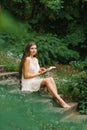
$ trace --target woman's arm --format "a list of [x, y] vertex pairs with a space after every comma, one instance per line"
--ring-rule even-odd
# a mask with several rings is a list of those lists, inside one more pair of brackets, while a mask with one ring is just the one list
[[43, 73], [41, 72], [36, 73], [38, 74], [30, 74], [29, 71], [29, 66], [30, 62], [29, 58], [26, 58], [23, 68], [23, 75], [25, 79], [32, 78], [39, 76]]

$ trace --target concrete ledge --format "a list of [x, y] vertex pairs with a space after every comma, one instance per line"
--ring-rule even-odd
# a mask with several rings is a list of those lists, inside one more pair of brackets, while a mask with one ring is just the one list
[[5, 79], [0, 81], [0, 84], [3, 85], [15, 85], [19, 84], [19, 80], [16, 79], [16, 78], [13, 78], [9, 79]]
[[68, 109], [66, 108], [62, 108], [61, 113], [62, 114], [66, 116], [67, 115], [68, 115], [77, 110], [78, 104], [79, 103], [74, 102], [68, 103], [68, 104], [72, 107]]
[[[43, 103], [45, 107], [44, 108], [45, 111], [50, 111], [55, 114], [57, 114], [60, 118], [65, 117], [68, 115], [72, 114], [73, 112], [77, 110], [78, 103], [75, 102], [67, 103], [72, 107], [68, 109], [67, 108], [63, 108], [57, 104], [56, 103], [53, 99], [51, 95], [47, 94], [44, 94], [44, 97], [42, 93], [42, 96], [40, 92], [37, 97], [36, 95], [37, 100], [36, 98], [36, 101], [34, 98], [36, 97], [32, 97], [32, 102], [39, 102]], [[17, 87], [17, 89], [14, 89], [10, 91], [10, 93], [19, 94], [25, 94], [26, 95], [31, 93], [27, 92], [24, 92], [20, 91]], [[31, 100], [31, 98], [28, 99]]]
[[[69, 108], [63, 108], [57, 104], [55, 105], [53, 105], [53, 107], [48, 108], [55, 113], [59, 115], [57, 116], [59, 116], [61, 120], [62, 117], [66, 117], [66, 116], [71, 114], [75, 111], [77, 111], [77, 109], [78, 103], [74, 102], [70, 102], [72, 103], [67, 103], [72, 107], [68, 109]], [[51, 104], [51, 106], [52, 106], [52, 105]]]
[[5, 73], [0, 73], [0, 80], [9, 78], [10, 77], [18, 77], [19, 73], [17, 72], [3, 72]]
[[3, 72], [5, 73], [0, 73], [0, 77], [3, 76], [10, 75], [14, 75], [19, 73], [17, 72]]
[[69, 122], [72, 123], [70, 122], [75, 123], [83, 123], [81, 122], [86, 123], [87, 123], [87, 115], [79, 114], [81, 113], [74, 111], [76, 112], [71, 113], [73, 114], [68, 115], [64, 118], [63, 118], [59, 121], [64, 122]]

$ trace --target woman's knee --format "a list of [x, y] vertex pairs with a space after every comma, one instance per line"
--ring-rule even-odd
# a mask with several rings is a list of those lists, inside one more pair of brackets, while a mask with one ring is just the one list
[[52, 82], [54, 80], [53, 77], [49, 77]]
[[44, 78], [43, 82], [41, 82], [45, 85], [49, 85], [53, 79], [54, 78], [50, 77], [48, 78]]
[[46, 82], [47, 84], [51, 84], [53, 80], [53, 78], [51, 77], [47, 78], [46, 77]]
[[50, 77], [47, 79], [49, 83], [51, 83], [55, 80], [51, 77]]
[[50, 78], [45, 78], [44, 81], [44, 82], [47, 86], [50, 82]]
[[44, 78], [41, 84], [41, 86], [45, 86], [46, 85], [47, 87], [48, 83], [48, 79], [46, 78]]

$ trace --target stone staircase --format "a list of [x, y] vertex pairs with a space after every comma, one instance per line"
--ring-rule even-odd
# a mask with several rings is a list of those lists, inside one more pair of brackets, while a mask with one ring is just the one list
[[[59, 117], [60, 115], [60, 122], [76, 122], [74, 123], [78, 122], [76, 123], [80, 122], [84, 122], [86, 121], [87, 123], [87, 116], [85, 115], [80, 115], [77, 111], [78, 103], [74, 102], [69, 103], [71, 107], [70, 109], [66, 109], [62, 108], [59, 106], [53, 101], [52, 102], [53, 98], [51, 97], [52, 96], [47, 93], [40, 92], [40, 94], [38, 96], [37, 100], [32, 98], [31, 100], [30, 98], [30, 100], [44, 103], [48, 105], [45, 109], [47, 110], [45, 111], [50, 111], [55, 114], [57, 115], [57, 113]], [[18, 76], [18, 72], [7, 72], [6, 70], [6, 66], [4, 65], [0, 65], [0, 85], [11, 85], [11, 90], [9, 90], [9, 93], [18, 94], [30, 94], [28, 93], [24, 93], [20, 91], [19, 86], [20, 88]]]
[[8, 85], [12, 85], [13, 84], [14, 85], [19, 83], [18, 78], [18, 72], [8, 72], [5, 65], [0, 65], [0, 84], [5, 85], [5, 84]]

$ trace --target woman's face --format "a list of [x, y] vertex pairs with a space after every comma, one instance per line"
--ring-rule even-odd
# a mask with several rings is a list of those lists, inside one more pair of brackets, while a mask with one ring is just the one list
[[37, 52], [37, 46], [36, 45], [32, 45], [30, 48], [30, 56], [35, 56]]

